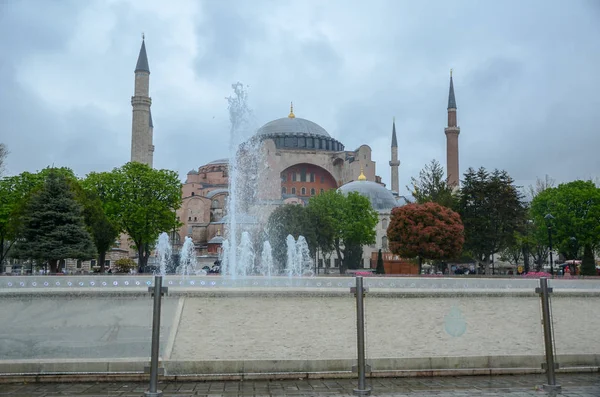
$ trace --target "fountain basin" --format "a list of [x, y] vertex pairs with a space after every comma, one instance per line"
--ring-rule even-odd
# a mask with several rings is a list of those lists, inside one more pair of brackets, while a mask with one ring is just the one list
[[[195, 277], [167, 276], [163, 281], [170, 291], [163, 301], [161, 336], [161, 361], [168, 376], [254, 376], [279, 373], [312, 374], [350, 374], [356, 359], [356, 324], [354, 296], [349, 291], [355, 280], [349, 277], [273, 278], [250, 277], [234, 280], [215, 276]], [[372, 277], [364, 280], [369, 290], [365, 299], [367, 360], [375, 374], [468, 371], [540, 371], [543, 360], [543, 342], [538, 298], [534, 291], [537, 279], [501, 279]], [[53, 277], [0, 277], [0, 291], [4, 304], [0, 320], [0, 373], [15, 375], [21, 373], [140, 373], [149, 362], [152, 301], [148, 293], [149, 276], [59, 276]], [[552, 301], [558, 362], [564, 367], [583, 369], [600, 365], [600, 352], [593, 335], [600, 326], [600, 282], [584, 280], [551, 280], [554, 288]]]

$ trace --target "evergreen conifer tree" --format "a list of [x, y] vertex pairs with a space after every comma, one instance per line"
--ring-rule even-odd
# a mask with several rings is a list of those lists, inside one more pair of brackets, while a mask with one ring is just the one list
[[382, 252], [380, 248], [378, 252], [376, 271], [376, 274], [385, 274], [384, 261], [383, 263]]
[[47, 261], [50, 266], [50, 272], [55, 273], [58, 269], [58, 262], [62, 259], [88, 259], [93, 258], [96, 252], [91, 237], [85, 226], [82, 206], [77, 202], [69, 180], [63, 175], [51, 169], [41, 189], [33, 193], [25, 205], [22, 214], [22, 227], [20, 231], [18, 241], [15, 245], [14, 257], [36, 260], [42, 262]]
[[594, 256], [591, 244], [585, 244], [584, 249], [584, 254], [582, 259], [581, 270], [581, 275], [588, 276], [593, 276], [597, 275]]

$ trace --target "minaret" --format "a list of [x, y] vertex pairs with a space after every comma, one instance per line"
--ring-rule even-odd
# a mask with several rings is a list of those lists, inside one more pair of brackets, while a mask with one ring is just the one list
[[388, 163], [391, 167], [391, 189], [393, 193], [399, 194], [399, 168], [400, 162], [398, 159], [398, 147], [397, 142], [395, 122], [395, 118], [394, 117], [393, 122], [392, 138], [391, 145], [391, 161]]
[[144, 36], [142, 36], [143, 39], [136, 66], [135, 72], [135, 80], [134, 95], [131, 100], [133, 110], [132, 121], [132, 134], [131, 161], [142, 163], [152, 167], [153, 165], [153, 154], [154, 150], [153, 141], [153, 126], [150, 108], [151, 108], [151, 99], [149, 96], [149, 77], [150, 73], [146, 51]]
[[450, 72], [450, 83], [448, 103], [448, 125], [445, 129], [445, 134], [447, 138], [447, 180], [449, 185], [453, 187], [459, 187], [459, 162], [458, 137], [460, 133], [460, 129], [457, 124], [457, 109], [454, 91], [452, 73], [452, 69]]

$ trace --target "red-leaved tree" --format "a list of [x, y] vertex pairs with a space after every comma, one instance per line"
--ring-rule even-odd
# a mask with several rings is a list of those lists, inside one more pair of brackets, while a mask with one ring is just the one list
[[423, 259], [434, 260], [447, 260], [457, 258], [461, 255], [464, 239], [464, 228], [459, 214], [448, 208], [432, 202], [421, 204], [410, 204], [393, 209], [387, 232], [388, 241], [391, 252], [406, 258], [419, 258], [419, 275], [421, 271]]

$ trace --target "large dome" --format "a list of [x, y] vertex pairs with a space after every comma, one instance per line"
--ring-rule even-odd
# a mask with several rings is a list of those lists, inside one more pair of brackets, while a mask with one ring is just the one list
[[377, 183], [369, 181], [355, 181], [346, 184], [340, 187], [339, 191], [345, 194], [352, 192], [357, 192], [369, 199], [374, 210], [381, 212], [387, 212], [398, 205], [394, 196], [388, 189]]
[[281, 134], [303, 134], [317, 136], [330, 137], [326, 130], [314, 122], [302, 118], [294, 117], [285, 117], [283, 118], [277, 119], [267, 123], [256, 132], [258, 136]]

